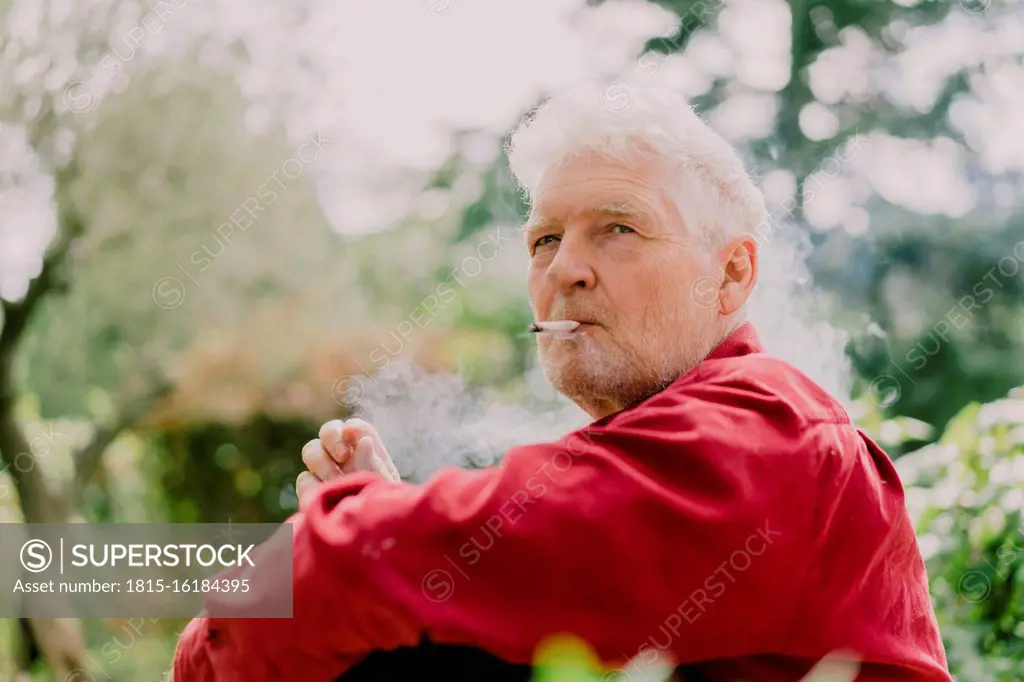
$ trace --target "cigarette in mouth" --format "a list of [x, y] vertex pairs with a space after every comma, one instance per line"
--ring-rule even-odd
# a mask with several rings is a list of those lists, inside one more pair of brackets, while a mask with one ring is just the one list
[[536, 322], [530, 326], [529, 331], [534, 333], [553, 332], [569, 332], [573, 331], [580, 326], [579, 322], [571, 320], [555, 320], [551, 321], [546, 321]]

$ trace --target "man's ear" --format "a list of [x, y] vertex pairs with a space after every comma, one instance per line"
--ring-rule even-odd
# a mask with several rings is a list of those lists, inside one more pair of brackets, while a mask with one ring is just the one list
[[723, 273], [719, 299], [719, 311], [721, 315], [728, 316], [739, 310], [749, 297], [757, 280], [758, 268], [758, 245], [753, 235], [746, 233], [735, 237], [719, 251], [719, 263]]

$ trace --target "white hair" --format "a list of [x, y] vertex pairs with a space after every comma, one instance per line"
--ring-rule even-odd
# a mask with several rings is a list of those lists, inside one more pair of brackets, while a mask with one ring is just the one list
[[668, 89], [630, 85], [620, 81], [610, 85], [588, 84], [551, 97], [527, 115], [513, 133], [506, 147], [512, 174], [524, 190], [531, 206], [535, 204], [537, 190], [546, 171], [578, 154], [590, 152], [626, 162], [638, 152], [652, 154], [679, 170], [678, 188], [664, 188], [674, 197], [688, 229], [694, 231], [699, 243], [708, 249], [718, 248], [735, 234], [754, 231], [769, 219], [763, 196], [751, 180], [734, 148], [705, 124], [683, 97]]

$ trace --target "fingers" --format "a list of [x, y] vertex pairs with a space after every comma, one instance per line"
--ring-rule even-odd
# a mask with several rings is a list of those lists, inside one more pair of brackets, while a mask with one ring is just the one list
[[353, 461], [353, 454], [359, 440], [364, 437], [372, 437], [374, 446], [378, 451], [386, 453], [379, 435], [375, 428], [363, 419], [355, 418], [345, 422], [341, 420], [332, 420], [324, 424], [320, 430], [319, 437], [328, 455], [340, 466], [343, 473], [349, 473], [360, 470], [368, 470]]
[[344, 423], [342, 431], [343, 440], [350, 448], [354, 449], [359, 441], [364, 437], [371, 437], [377, 450], [383, 450], [383, 443], [377, 430], [368, 422], [359, 418], [353, 418]]
[[392, 482], [397, 483], [401, 481], [396, 468], [390, 460], [384, 460], [375, 456], [375, 466], [380, 475]]
[[344, 471], [350, 460], [351, 447], [344, 443], [343, 438], [343, 430], [346, 425], [342, 420], [332, 420], [325, 423], [321, 428], [319, 432], [319, 438], [328, 456], [333, 459]]
[[372, 435], [363, 435], [355, 445], [353, 455], [347, 456], [349, 448], [342, 445], [340, 422], [327, 422], [321, 429], [321, 435], [336, 445], [335, 450], [344, 450], [346, 463], [343, 469], [329, 453], [322, 439], [313, 439], [302, 448], [302, 459], [309, 471], [303, 472], [296, 478], [296, 491], [300, 510], [304, 508], [317, 486], [323, 482], [338, 478], [351, 471], [366, 471], [374, 473], [392, 482], [400, 482], [400, 478], [396, 469], [386, 452], [379, 453]]
[[373, 440], [370, 436], [365, 436], [358, 441], [355, 448], [353, 461], [357, 471], [363, 471], [376, 472], [374, 461], [376, 459], [374, 451], [374, 445]]
[[[343, 430], [343, 439], [354, 450], [357, 444], [362, 438], [367, 437], [372, 439], [374, 453], [380, 460], [379, 467], [383, 476], [394, 481], [400, 481], [400, 476], [376, 428], [371, 424], [359, 418], [354, 418], [345, 423]], [[357, 470], [365, 470], [358, 467]]]
[[342, 476], [342, 471], [338, 464], [328, 455], [319, 439], [315, 439], [308, 442], [302, 449], [302, 460], [310, 472], [321, 481], [326, 481]]
[[[320, 447], [329, 459], [337, 465], [341, 475], [359, 471], [367, 471], [377, 473], [387, 479], [396, 482], [400, 481], [400, 476], [385, 447], [376, 428], [362, 419], [354, 418], [347, 421], [333, 420], [326, 423], [321, 427], [319, 434]], [[315, 447], [311, 445], [314, 451], [309, 457], [315, 459]], [[318, 469], [309, 469], [319, 477]], [[369, 442], [359, 447], [364, 439]]]
[[300, 509], [304, 508], [308, 501], [309, 497], [316, 487], [321, 481], [316, 478], [313, 474], [307, 471], [299, 474], [296, 481], [296, 495], [298, 499]]
[[393, 482], [400, 482], [401, 479], [397, 469], [390, 457], [385, 453], [381, 454], [375, 451], [375, 456], [379, 462], [379, 464], [384, 476]]
[[365, 436], [356, 445], [354, 457], [355, 466], [358, 471], [366, 471], [375, 473], [392, 482], [399, 482], [400, 480], [389, 458], [382, 457], [378, 454], [372, 437]]

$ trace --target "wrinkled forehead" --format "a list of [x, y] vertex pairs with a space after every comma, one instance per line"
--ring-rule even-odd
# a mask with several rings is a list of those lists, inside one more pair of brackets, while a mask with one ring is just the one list
[[625, 159], [602, 155], [595, 152], [576, 155], [550, 167], [544, 174], [533, 195], [526, 229], [532, 229], [542, 225], [554, 223], [564, 224], [589, 216], [600, 215], [653, 225], [658, 224], [670, 225], [683, 223], [679, 190], [683, 180], [676, 169], [649, 156], [637, 154]]

